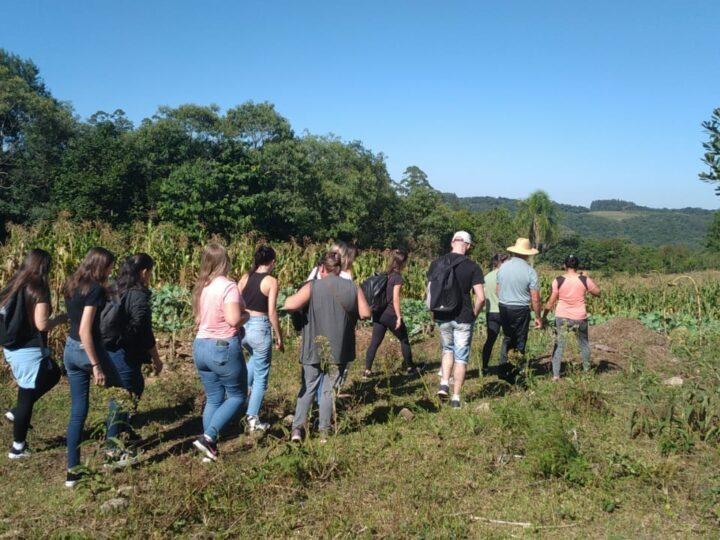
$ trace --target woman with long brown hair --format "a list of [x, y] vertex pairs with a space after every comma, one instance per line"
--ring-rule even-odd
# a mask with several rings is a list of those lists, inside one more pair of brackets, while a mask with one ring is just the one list
[[400, 299], [401, 301], [401, 288], [404, 282], [402, 272], [407, 264], [408, 256], [407, 251], [396, 249], [391, 252], [388, 266], [386, 272], [388, 277], [386, 293], [387, 297], [387, 304], [384, 310], [373, 313], [373, 329], [371, 341], [366, 353], [364, 378], [369, 378], [373, 376], [372, 368], [377, 351], [385, 336], [387, 330], [391, 331], [400, 342], [404, 368], [410, 374], [422, 369], [425, 365], [416, 365], [413, 361], [407, 328], [402, 317]]
[[50, 319], [51, 311], [50, 291], [48, 281], [51, 264], [50, 253], [41, 249], [33, 249], [27, 254], [20, 267], [0, 293], [0, 312], [3, 318], [3, 336], [2, 343], [6, 360], [10, 365], [18, 387], [16, 407], [4, 414], [13, 424], [13, 442], [8, 453], [9, 459], [21, 459], [30, 455], [26, 439], [35, 403], [46, 393], [56, 385], [60, 377], [60, 369], [51, 358], [47, 340], [48, 331], [68, 318], [63, 314]]
[[193, 291], [192, 300], [193, 312], [199, 329], [193, 344], [193, 355], [196, 368], [206, 393], [206, 402], [203, 412], [203, 435], [194, 442], [194, 446], [209, 460], [215, 461], [218, 456], [217, 440], [222, 429], [245, 405], [247, 397], [247, 371], [243, 356], [241, 344], [241, 327], [249, 319], [236, 282], [228, 278], [230, 262], [226, 249], [218, 244], [210, 244], [205, 249], [202, 256], [199, 275]]
[[67, 468], [66, 487], [74, 487], [81, 476], [76, 468], [80, 463], [80, 447], [82, 431], [89, 410], [89, 386], [91, 378], [97, 386], [120, 386], [117, 373], [103, 345], [100, 327], [101, 314], [108, 298], [107, 283], [115, 262], [115, 256], [108, 250], [101, 247], [95, 247], [90, 249], [79, 267], [69, 278], [64, 289], [65, 302], [70, 324], [70, 329], [64, 352], [64, 362], [69, 382], [71, 399], [71, 408], [67, 434]]

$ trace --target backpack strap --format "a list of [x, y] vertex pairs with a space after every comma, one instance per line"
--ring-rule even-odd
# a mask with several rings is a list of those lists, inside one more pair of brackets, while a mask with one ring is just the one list
[[588, 290], [588, 286], [587, 281], [588, 277], [585, 275], [580, 274], [579, 277], [580, 280], [584, 286], [586, 290]]
[[565, 277], [563, 276], [557, 276], [555, 279], [557, 283], [557, 286], [558, 292], [560, 288], [565, 281]]

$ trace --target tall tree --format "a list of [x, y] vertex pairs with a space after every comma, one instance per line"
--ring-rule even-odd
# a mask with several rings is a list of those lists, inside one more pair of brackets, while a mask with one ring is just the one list
[[[713, 112], [711, 119], [707, 121], [703, 122], [702, 126], [709, 136], [708, 140], [702, 145], [705, 150], [703, 161], [708, 167], [709, 171], [699, 173], [699, 178], [703, 181], [714, 183], [720, 183], [720, 108], [716, 108]], [[720, 195], [720, 186], [716, 186], [716, 195]]]
[[520, 234], [526, 234], [533, 246], [541, 251], [547, 248], [558, 236], [560, 220], [560, 212], [558, 208], [550, 199], [546, 192], [539, 190], [533, 193], [526, 199], [520, 202], [516, 221]]
[[54, 99], [43, 83], [37, 66], [30, 60], [25, 60], [0, 48], [0, 212], [2, 218], [20, 222], [36, 219], [47, 215], [51, 178], [68, 142], [75, 134], [76, 124], [69, 106]]

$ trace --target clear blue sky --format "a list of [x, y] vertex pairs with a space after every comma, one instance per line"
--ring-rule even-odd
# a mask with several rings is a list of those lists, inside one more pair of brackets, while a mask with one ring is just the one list
[[592, 199], [620, 198], [651, 206], [719, 208], [712, 185], [699, 182], [704, 135], [701, 125], [720, 104], [720, 0], [608, 0], [589, 2], [574, 0], [437, 1], [411, 0], [169, 1], [4, 1], [0, 2], [0, 47], [35, 61], [54, 96], [70, 102], [83, 119], [98, 110], [123, 109], [136, 124], [163, 105], [216, 103], [224, 109], [248, 100], [272, 102], [298, 133], [335, 134], [346, 140], [361, 140], [371, 151], [385, 153], [390, 174], [397, 180], [408, 165], [420, 166], [436, 188], [463, 196], [480, 195], [523, 197], [541, 187], [559, 202], [588, 205]]

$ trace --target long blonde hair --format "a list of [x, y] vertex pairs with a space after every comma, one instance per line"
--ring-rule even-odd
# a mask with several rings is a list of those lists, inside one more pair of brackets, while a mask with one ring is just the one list
[[192, 298], [192, 305], [193, 313], [196, 318], [199, 314], [199, 307], [200, 299], [203, 289], [211, 283], [217, 276], [227, 276], [230, 270], [230, 260], [226, 248], [220, 244], [212, 243], [205, 247], [202, 257], [199, 274], [193, 289]]

